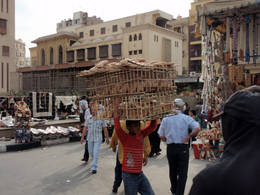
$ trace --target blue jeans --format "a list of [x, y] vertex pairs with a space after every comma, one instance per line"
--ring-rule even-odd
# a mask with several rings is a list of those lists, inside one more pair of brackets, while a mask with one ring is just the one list
[[147, 178], [143, 173], [144, 172], [138, 173], [140, 174], [128, 173], [123, 171], [122, 174], [124, 184], [125, 194], [126, 195], [137, 195], [138, 191], [141, 195], [154, 195], [154, 192]]
[[88, 141], [88, 149], [89, 153], [92, 158], [92, 160], [91, 171], [96, 170], [97, 170], [98, 164], [99, 150], [100, 152], [101, 141], [96, 141], [98, 142], [92, 141]]

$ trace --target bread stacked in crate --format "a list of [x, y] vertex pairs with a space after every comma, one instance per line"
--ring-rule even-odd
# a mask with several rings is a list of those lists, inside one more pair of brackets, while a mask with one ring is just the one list
[[127, 58], [117, 62], [101, 61], [95, 65], [92, 69], [83, 71], [77, 77], [82, 77], [86, 80], [87, 92], [89, 98], [92, 99], [100, 113], [99, 118], [106, 120], [113, 119], [113, 102], [118, 96], [121, 100], [120, 108], [121, 114], [120, 119], [133, 120], [146, 120], [157, 119], [171, 113], [173, 109], [171, 104], [176, 96], [176, 89], [173, 83], [175, 76], [175, 71], [172, 63], [162, 62], [148, 62], [142, 59], [136, 60]]

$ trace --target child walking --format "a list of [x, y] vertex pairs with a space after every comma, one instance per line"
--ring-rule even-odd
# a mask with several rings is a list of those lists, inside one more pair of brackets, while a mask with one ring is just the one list
[[140, 121], [136, 121], [126, 120], [126, 126], [129, 131], [129, 134], [123, 131], [120, 125], [119, 112], [118, 105], [119, 107], [119, 100], [116, 100], [114, 107], [114, 126], [118, 137], [123, 146], [123, 153], [122, 174], [124, 185], [125, 195], [137, 195], [138, 192], [143, 195], [154, 195], [154, 192], [151, 186], [149, 181], [142, 171], [143, 158], [144, 146], [144, 137], [147, 136], [155, 130], [157, 126], [156, 120], [151, 121], [150, 125], [141, 131], [140, 126]]

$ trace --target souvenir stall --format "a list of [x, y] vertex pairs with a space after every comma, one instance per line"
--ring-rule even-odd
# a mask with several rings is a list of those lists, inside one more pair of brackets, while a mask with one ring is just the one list
[[[201, 7], [199, 11], [197, 25], [200, 26], [200, 33], [202, 37], [202, 47], [203, 65], [202, 76], [201, 78], [204, 82], [202, 94], [203, 103], [202, 112], [207, 115], [214, 116], [223, 110], [223, 105], [230, 95], [238, 90], [257, 84], [260, 71], [260, 61], [259, 48], [260, 42], [259, 38], [260, 30], [260, 4], [256, 1], [237, 1], [232, 0], [228, 1], [212, 2]], [[207, 131], [211, 131], [214, 126], [210, 125], [212, 122], [212, 117], [208, 117], [208, 126]], [[199, 138], [209, 136], [203, 131]], [[201, 144], [207, 150], [208, 150], [203, 140]]]
[[175, 71], [172, 63], [160, 62], [148, 62], [142, 59], [140, 60], [135, 60], [127, 58], [117, 62], [110, 63], [106, 60], [98, 63], [92, 69], [83, 71], [77, 76], [85, 78], [86, 82], [88, 97], [94, 101], [95, 107], [99, 112], [99, 117], [105, 120], [109, 120], [113, 118], [113, 101], [117, 98], [121, 98], [121, 103], [119, 107], [121, 114], [121, 119], [136, 120], [148, 120], [160, 118], [173, 112], [172, 103], [176, 96], [176, 87], [172, 84], [175, 77]]
[[14, 107], [15, 109], [15, 121], [14, 126], [16, 131], [15, 138], [15, 142], [18, 143], [28, 143], [32, 141], [32, 138], [31, 133], [29, 129], [29, 124], [31, 117], [31, 112], [28, 105], [23, 101], [20, 101], [16, 102]]

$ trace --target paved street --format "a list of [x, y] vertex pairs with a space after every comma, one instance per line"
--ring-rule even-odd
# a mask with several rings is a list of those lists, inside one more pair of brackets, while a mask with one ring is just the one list
[[[114, 175], [115, 155], [107, 145], [102, 144], [99, 161], [99, 167], [96, 175], [92, 175], [90, 172], [90, 164], [85, 164], [80, 161], [84, 150], [84, 146], [77, 143], [69, 143], [60, 145], [18, 152], [0, 153], [0, 160], [1, 164], [0, 173], [0, 184], [1, 194], [6, 195], [50, 195], [54, 194], [57, 195], [61, 194], [66, 195], [110, 195], [112, 188]], [[170, 195], [169, 190], [170, 186], [169, 184], [167, 159], [165, 155], [165, 144], [161, 144], [161, 148], [163, 149], [163, 153], [156, 158], [149, 159], [149, 163], [144, 169], [144, 171], [151, 183], [156, 194], [163, 195]], [[191, 153], [190, 161], [189, 174], [185, 194], [187, 194], [191, 185], [192, 179], [198, 172], [206, 166], [207, 162], [205, 162], [194, 159]], [[123, 195], [123, 185], [120, 186], [118, 194]]]

